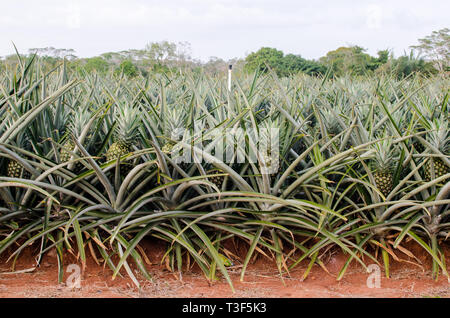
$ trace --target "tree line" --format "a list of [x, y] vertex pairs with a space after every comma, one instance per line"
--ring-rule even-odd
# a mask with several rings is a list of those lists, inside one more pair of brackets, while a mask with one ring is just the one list
[[[55, 67], [62, 59], [66, 59], [68, 67], [80, 72], [92, 72], [105, 73], [111, 71], [118, 75], [123, 74], [130, 77], [141, 75], [145, 76], [150, 72], [162, 72], [177, 71], [181, 68], [189, 68], [195, 71], [205, 71], [211, 73], [223, 72], [229, 64], [233, 64], [235, 69], [251, 72], [257, 71], [262, 72], [273, 71], [282, 77], [301, 72], [312, 76], [325, 75], [336, 77], [347, 75], [355, 76], [382, 73], [390, 73], [402, 78], [414, 73], [420, 73], [426, 76], [450, 71], [450, 31], [447, 27], [419, 40], [419, 44], [411, 46], [410, 53], [396, 58], [388, 49], [378, 51], [376, 56], [369, 55], [364, 48], [357, 46], [340, 47], [315, 60], [304, 59], [300, 54], [287, 54], [275, 48], [263, 47], [257, 51], [249, 54], [243, 59], [224, 60], [217, 57], [211, 57], [206, 63], [192, 58], [190, 44], [186, 42], [175, 43], [166, 41], [148, 43], [144, 49], [135, 49], [116, 52], [107, 52], [95, 57], [87, 58], [76, 57], [74, 49], [59, 49], [52, 47], [30, 49], [25, 57], [35, 55], [50, 68]], [[17, 62], [17, 55], [10, 55], [1, 59], [0, 68], [14, 67]]]
[[300, 55], [290, 54], [285, 54], [281, 51], [274, 48], [264, 47], [255, 52], [250, 53], [245, 60], [245, 68], [250, 71], [257, 71], [265, 72], [271, 69], [281, 76], [286, 76], [293, 73], [303, 72], [310, 75], [327, 74], [337, 77], [347, 75], [356, 76], [377, 73], [390, 73], [402, 78], [414, 73], [420, 73], [424, 75], [432, 75], [437, 73], [450, 71], [450, 31], [447, 27], [418, 40], [419, 45], [412, 45], [410, 53], [396, 58], [388, 49], [378, 51], [376, 56], [369, 55], [364, 48], [357, 46], [340, 47], [328, 53], [317, 60], [307, 60]]

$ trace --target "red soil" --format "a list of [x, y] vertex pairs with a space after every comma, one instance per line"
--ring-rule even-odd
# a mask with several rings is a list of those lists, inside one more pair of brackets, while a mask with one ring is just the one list
[[[381, 288], [367, 288], [368, 274], [361, 265], [353, 261], [342, 280], [337, 281], [336, 276], [348, 257], [336, 249], [321, 256], [329, 274], [318, 265], [314, 265], [306, 280], [301, 280], [309, 262], [304, 261], [281, 280], [274, 262], [260, 255], [247, 269], [244, 282], [240, 282], [240, 268], [246, 251], [237, 251], [229, 248], [242, 259], [234, 259], [234, 266], [228, 268], [235, 288], [234, 294], [224, 278], [218, 273], [219, 280], [210, 284], [202, 273], [195, 269], [183, 272], [181, 276], [170, 272], [160, 262], [165, 250], [162, 245], [152, 241], [147, 241], [142, 246], [152, 265], [147, 266], [154, 281], [147, 281], [137, 274], [141, 284], [141, 290], [136, 288], [123, 270], [123, 276], [112, 280], [112, 271], [107, 267], [95, 263], [92, 257], [88, 258], [87, 266], [82, 276], [81, 288], [73, 289], [57, 282], [57, 261], [55, 253], [51, 252], [44, 256], [40, 266], [32, 271], [26, 271], [35, 266], [35, 249], [29, 248], [18, 259], [15, 270], [20, 273], [11, 273], [11, 264], [6, 262], [5, 255], [0, 260], [0, 297], [165, 297], [250, 297], [274, 297], [278, 298], [299, 297], [450, 297], [450, 283], [442, 274], [436, 282], [431, 277], [431, 259], [415, 244], [408, 244], [406, 248], [422, 261], [422, 268], [407, 262], [391, 261], [391, 279], [386, 279], [382, 268]], [[68, 254], [65, 258], [65, 271], [70, 263], [79, 263], [74, 256]], [[397, 250], [395, 252], [401, 259], [411, 262], [416, 261]], [[447, 264], [450, 264], [450, 247], [447, 246], [444, 251], [447, 257]], [[364, 263], [369, 264], [374, 262], [366, 258]], [[64, 281], [71, 273], [64, 273]]]

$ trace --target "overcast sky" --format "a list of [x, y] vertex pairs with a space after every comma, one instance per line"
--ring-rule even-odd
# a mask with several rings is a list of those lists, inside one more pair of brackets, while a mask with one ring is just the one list
[[339, 46], [358, 45], [368, 49], [369, 53], [375, 55], [377, 50], [390, 48], [398, 57], [411, 45], [417, 44], [417, 40], [435, 31], [449, 26], [450, 1], [440, 0], [380, 0], [376, 1], [322, 0], [170, 0], [163, 1], [145, 0], [78, 0], [66, 1], [44, 0], [0, 0], [0, 56], [13, 53], [12, 40], [21, 53], [28, 53], [28, 48], [39, 47], [73, 48], [80, 57], [94, 56], [105, 52], [144, 48], [147, 43], [165, 40], [174, 42], [187, 41], [192, 45], [192, 57], [205, 60], [212, 56], [224, 58], [243, 57], [263, 46], [274, 47], [288, 53], [299, 54], [307, 58], [318, 58]]

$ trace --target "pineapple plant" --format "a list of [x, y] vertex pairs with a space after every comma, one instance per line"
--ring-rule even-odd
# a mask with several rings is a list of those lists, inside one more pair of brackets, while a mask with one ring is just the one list
[[[321, 137], [323, 133], [328, 136], [329, 141], [330, 140], [343, 131], [341, 124], [337, 117], [338, 115], [330, 110], [325, 108], [321, 110], [322, 117], [322, 121], [323, 125], [322, 124], [317, 127], [316, 128], [318, 132], [322, 132], [319, 134]], [[343, 144], [343, 137], [341, 136], [333, 141], [334, 148], [333, 151], [335, 152], [341, 150], [347, 150], [349, 145], [348, 142], [345, 144]], [[323, 131], [318, 127], [323, 127], [325, 131]]]
[[375, 155], [372, 161], [373, 174], [377, 189], [386, 197], [393, 189], [394, 177], [395, 150], [390, 140], [386, 139], [381, 141], [374, 146], [375, 151]]
[[[24, 168], [19, 162], [13, 159], [9, 159], [7, 165], [7, 176], [11, 178], [20, 178], [29, 179], [32, 175], [26, 170]], [[26, 136], [24, 132], [23, 132], [19, 134], [13, 142], [14, 145], [22, 149], [26, 149], [27, 147], [27, 140]]]
[[[75, 137], [75, 138], [79, 138], [90, 120], [92, 115], [91, 112], [86, 109], [83, 109], [75, 112], [74, 111], [72, 120], [69, 125], [70, 130]], [[66, 162], [70, 160], [75, 149], [76, 145], [74, 141], [70, 137], [63, 145], [61, 149], [59, 154], [61, 162]], [[75, 165], [75, 171], [80, 171], [82, 168], [82, 163], [78, 161]]]
[[[182, 133], [184, 133], [185, 122], [187, 117], [186, 115], [187, 113], [183, 107], [172, 105], [172, 107], [165, 110], [161, 117], [162, 117], [161, 128], [163, 136], [164, 142], [163, 146], [161, 149], [164, 153], [171, 154], [175, 149], [175, 152], [180, 152], [180, 156], [182, 153], [182, 149], [178, 148], [177, 144], [182, 138]], [[175, 145], [177, 148], [174, 149]]]
[[[426, 137], [429, 144], [430, 144], [445, 156], [448, 156], [450, 152], [450, 133], [448, 129], [448, 122], [443, 117], [439, 120], [437, 119], [432, 122], [430, 129]], [[438, 178], [450, 172], [450, 168], [441, 158], [437, 157], [430, 157], [426, 165], [425, 172], [425, 177], [427, 181], [431, 181], [433, 179]]]
[[323, 120], [325, 127], [327, 131], [332, 137], [340, 133], [342, 130], [341, 126], [339, 122], [336, 117], [336, 114], [325, 108], [322, 111]]
[[258, 159], [261, 169], [261, 173], [266, 174], [274, 175], [279, 168], [280, 153], [285, 153], [290, 147], [288, 140], [290, 137], [286, 125], [286, 121], [278, 119], [268, 119], [260, 123], [261, 126], [258, 138], [256, 142], [258, 146]]
[[[107, 161], [115, 160], [126, 155], [132, 151], [132, 147], [138, 136], [138, 129], [141, 123], [139, 109], [128, 105], [123, 106], [119, 105], [116, 109], [117, 127], [114, 134], [114, 141], [108, 149], [105, 156]], [[126, 174], [130, 169], [129, 165], [121, 164], [121, 173]]]

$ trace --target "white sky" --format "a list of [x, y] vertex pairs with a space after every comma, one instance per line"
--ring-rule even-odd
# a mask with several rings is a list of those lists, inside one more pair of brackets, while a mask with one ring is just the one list
[[163, 1], [145, 0], [77, 0], [67, 1], [45, 0], [36, 1], [26, 0], [0, 0], [0, 56], [14, 53], [12, 40], [21, 53], [28, 53], [28, 48], [39, 47], [73, 48], [80, 57], [94, 56], [105, 52], [144, 48], [147, 43], [165, 40], [173, 42], [187, 41], [192, 44], [192, 57], [207, 60], [211, 55], [223, 58], [243, 57], [263, 46], [274, 47], [288, 53], [299, 54], [306, 58], [317, 58], [340, 46], [359, 45], [367, 49], [369, 53], [375, 55], [378, 50], [390, 48], [398, 57], [411, 45], [417, 44], [417, 40], [449, 25], [450, 0], [380, 0], [376, 1], [322, 0], [169, 0]]

